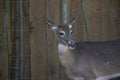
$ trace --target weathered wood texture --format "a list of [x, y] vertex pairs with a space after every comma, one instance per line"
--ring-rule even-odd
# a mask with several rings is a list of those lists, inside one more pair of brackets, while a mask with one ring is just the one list
[[46, 0], [39, 0], [41, 1], [35, 0], [30, 0], [30, 13], [31, 29], [31, 34], [30, 38], [31, 42], [31, 73], [32, 71], [31, 78], [33, 80], [55, 80], [59, 79], [59, 65], [57, 56], [56, 51], [56, 42], [54, 37], [52, 31], [51, 32], [49, 28], [48, 30], [47, 24], [44, 22], [43, 18], [46, 16], [50, 18], [57, 23], [59, 23], [60, 15], [60, 4], [59, 0], [50, 0], [52, 1]]
[[24, 80], [30, 80], [31, 78], [31, 57], [30, 44], [30, 24], [29, 11], [29, 0], [23, 0], [23, 23], [24, 29], [23, 27], [24, 33]]
[[[31, 74], [32, 80], [59, 80], [59, 64], [57, 55], [56, 40], [54, 34], [47, 25], [44, 21], [43, 18], [47, 16], [49, 18], [55, 22], [56, 24], [60, 24], [60, 20], [61, 14], [60, 10], [61, 10], [60, 0], [30, 0], [30, 21], [31, 25], [30, 36], [31, 54], [31, 68], [32, 72]], [[119, 29], [120, 21], [120, 1], [118, 0], [84, 0], [84, 6], [87, 18], [88, 25], [90, 29], [91, 42], [92, 41], [100, 41], [116, 39], [120, 38], [120, 27]], [[77, 17], [77, 19], [73, 26], [74, 34], [73, 33], [75, 41], [83, 40], [87, 40], [86, 34], [85, 25], [82, 14], [81, 0], [69, 0], [68, 9], [69, 14], [68, 15], [69, 19], [74, 18], [72, 17]]]
[[9, 36], [7, 36], [9, 40], [9, 47], [8, 45], [10, 53], [9, 56], [9, 79], [12, 80], [18, 80], [20, 75], [20, 61], [19, 63], [20, 53], [19, 55], [20, 51], [19, 52], [20, 48], [20, 27], [22, 27], [18, 25], [20, 25], [20, 19], [23, 19], [23, 36], [24, 34], [23, 38], [24, 36], [23, 41], [23, 65], [24, 75], [23, 73], [24, 77], [24, 80], [30, 80], [31, 72], [31, 67], [30, 60], [31, 62], [30, 57], [31, 59], [30, 52], [30, 47], [29, 28], [30, 28], [29, 23], [30, 25], [29, 21], [30, 23], [29, 18], [29, 1], [27, 0], [23, 1], [23, 12], [22, 10], [23, 14], [23, 17], [20, 17], [19, 10], [18, 2], [20, 1], [16, 0], [18, 1], [12, 0], [10, 2], [10, 27], [8, 33], [9, 31]]
[[[23, 0], [23, 8], [24, 28], [24, 64], [25, 76], [25, 80], [29, 80], [29, 79], [31, 75], [31, 80], [60, 80], [60, 70], [57, 52], [57, 46], [56, 48], [57, 42], [54, 35], [54, 34], [50, 29], [43, 19], [44, 17], [48, 17], [49, 18], [57, 24], [60, 24], [61, 18], [61, 7], [60, 2], [62, 0]], [[86, 13], [88, 25], [89, 26], [91, 41], [102, 41], [107, 40], [120, 39], [120, 26], [119, 28], [120, 22], [120, 0], [84, 0], [84, 8]], [[85, 28], [85, 23], [82, 12], [83, 7], [82, 6], [81, 0], [68, 0], [68, 18], [70, 19], [74, 17], [77, 17], [77, 19], [73, 26], [73, 30], [74, 30], [73, 36], [75, 41], [87, 41], [87, 36]], [[3, 80], [7, 80], [8, 77], [7, 73], [8, 65], [8, 51], [11, 52], [10, 57], [14, 52], [15, 54], [14, 49], [12, 53], [12, 50], [14, 43], [13, 45], [14, 39], [13, 41], [14, 33], [13, 29], [16, 20], [11, 16], [15, 14], [14, 9], [11, 10], [11, 6], [15, 8], [15, 5], [12, 4], [12, 0], [10, 0], [10, 24], [8, 24], [8, 32], [7, 39], [9, 40], [5, 40], [5, 45], [3, 51], [2, 62], [0, 65], [0, 69], [3, 73]], [[0, 0], [0, 39], [1, 37], [4, 9], [3, 4], [3, 0]], [[31, 60], [31, 65], [30, 62], [30, 58]], [[17, 17], [17, 15], [13, 17]], [[14, 54], [13, 57], [15, 57]], [[31, 72], [30, 70], [31, 67]]]
[[[1, 47], [0, 48], [2, 49], [0, 50], [0, 80], [8, 80], [8, 51], [7, 50], [8, 50], [8, 47], [7, 46], [8, 44], [7, 44], [7, 40], [4, 35], [6, 32], [3, 31], [3, 23], [4, 23], [4, 13], [5, 13], [5, 8], [4, 8], [4, 0], [0, 0], [0, 45]], [[9, 21], [7, 25], [7, 29], [9, 27]], [[4, 37], [3, 37], [4, 36]], [[1, 45], [2, 45], [2, 46]]]
[[[30, 33], [31, 57], [31, 70], [32, 70], [31, 74], [32, 80], [60, 80], [59, 77], [59, 72], [60, 72], [59, 68], [59, 64], [57, 55], [56, 40], [54, 34], [43, 20], [44, 17], [47, 17], [54, 21], [56, 24], [60, 24], [61, 13], [60, 9], [61, 10], [60, 0], [30, 0], [30, 18], [31, 28]], [[118, 0], [84, 0], [84, 8], [86, 13], [88, 25], [89, 26], [91, 41], [101, 41], [108, 40], [119, 39], [120, 37], [120, 26], [119, 28], [120, 22], [120, 1]], [[81, 0], [69, 0], [68, 9], [68, 15], [69, 19], [70, 19], [76, 16], [77, 18], [77, 19], [73, 26], [74, 34], [74, 39], [77, 41], [87, 40], [87, 39], [84, 20], [82, 14]]]

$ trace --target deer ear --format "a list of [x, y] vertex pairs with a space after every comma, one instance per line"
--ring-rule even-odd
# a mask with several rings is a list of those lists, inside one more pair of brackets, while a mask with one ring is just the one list
[[50, 26], [51, 26], [52, 31], [53, 30], [55, 30], [59, 27], [56, 25], [55, 24], [55, 23], [50, 20], [49, 19], [45, 17], [44, 19], [46, 23]]
[[76, 19], [76, 17], [75, 17], [69, 21], [68, 22], [67, 24], [70, 29], [72, 28], [72, 26]]

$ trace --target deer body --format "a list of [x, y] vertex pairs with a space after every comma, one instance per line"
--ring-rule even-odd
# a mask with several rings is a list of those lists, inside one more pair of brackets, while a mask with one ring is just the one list
[[74, 19], [70, 21], [65, 25], [60, 25], [58, 26], [53, 23], [49, 20], [47, 19], [46, 21], [52, 28], [55, 33], [58, 40], [58, 54], [60, 62], [64, 67], [66, 73], [71, 80], [108, 80], [116, 77], [120, 77], [120, 40], [113, 41], [99, 42], [74, 42], [72, 39], [71, 32], [72, 25], [75, 19]]
[[[69, 70], [65, 72], [70, 76], [68, 77], [73, 77], [70, 79], [75, 80], [83, 80], [80, 78], [83, 78], [85, 80], [92, 80], [96, 79], [97, 80], [97, 79], [105, 77], [106, 78], [101, 80], [103, 80], [111, 78], [118, 77], [120, 76], [120, 41], [112, 41], [108, 42], [90, 42], [76, 43], [76, 48], [71, 50], [70, 48], [70, 51], [68, 47], [66, 50], [63, 46], [64, 50], [64, 51], [62, 50], [62, 52], [58, 52], [60, 59], [61, 64], [65, 67], [66, 71], [67, 69]], [[61, 50], [60, 48], [62, 47], [58, 47], [58, 50]], [[81, 75], [81, 77], [78, 76]], [[106, 76], [109, 75], [109, 77]], [[79, 79], [74, 79], [77, 78]]]

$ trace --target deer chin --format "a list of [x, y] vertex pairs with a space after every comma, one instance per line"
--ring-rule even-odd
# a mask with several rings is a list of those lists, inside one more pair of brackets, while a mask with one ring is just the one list
[[59, 42], [70, 49], [75, 49], [76, 46], [75, 43], [69, 43], [63, 40], [62, 40]]
[[68, 43], [68, 45], [67, 45], [69, 49], [75, 49], [76, 46], [74, 42], [72, 43]]
[[74, 44], [69, 44], [67, 45], [69, 49], [75, 49], [76, 45]]

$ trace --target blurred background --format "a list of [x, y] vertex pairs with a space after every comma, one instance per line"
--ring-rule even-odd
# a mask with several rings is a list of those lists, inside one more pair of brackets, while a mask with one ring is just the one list
[[57, 24], [63, 24], [67, 21], [75, 17], [77, 17], [76, 21], [73, 26], [73, 37], [75, 41], [104, 41], [120, 39], [120, 0], [0, 0], [0, 80], [68, 80], [64, 72], [64, 71], [60, 65], [58, 60], [57, 49], [57, 42], [55, 38], [54, 33], [49, 29], [47, 24], [45, 23], [43, 17], [47, 17], [53, 21]]

